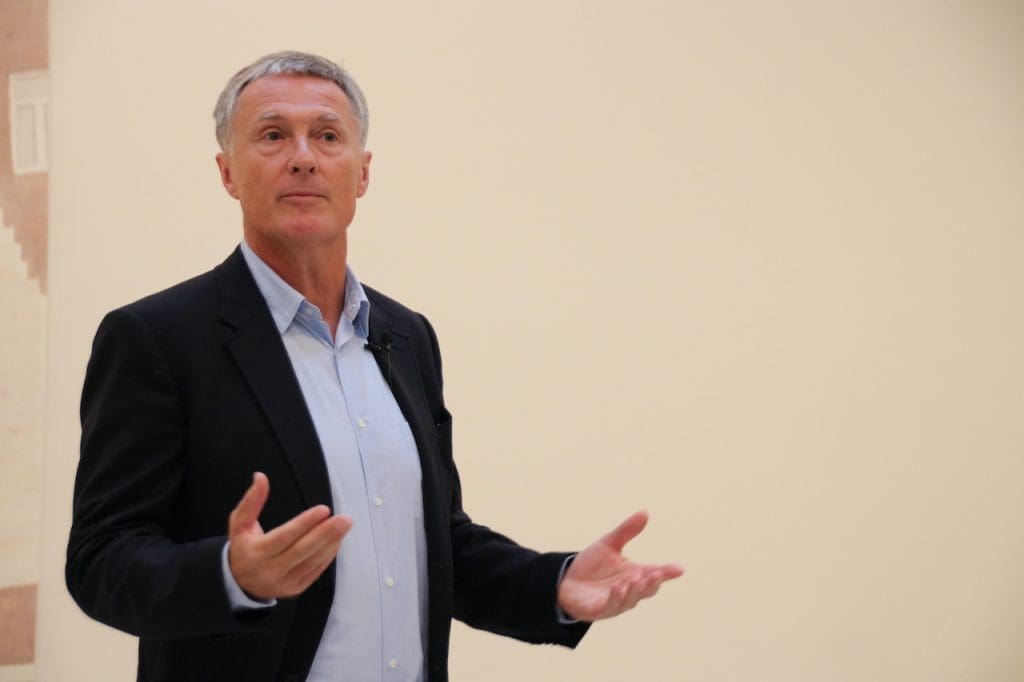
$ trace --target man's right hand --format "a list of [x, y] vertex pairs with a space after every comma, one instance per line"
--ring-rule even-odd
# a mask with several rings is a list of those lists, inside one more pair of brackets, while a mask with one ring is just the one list
[[251, 598], [264, 601], [298, 595], [315, 581], [337, 555], [341, 542], [352, 526], [352, 518], [345, 515], [331, 515], [328, 506], [319, 505], [306, 510], [270, 532], [264, 532], [257, 519], [269, 496], [269, 481], [265, 474], [256, 471], [252, 484], [230, 515], [228, 527], [229, 538], [228, 561], [231, 572], [240, 588]]

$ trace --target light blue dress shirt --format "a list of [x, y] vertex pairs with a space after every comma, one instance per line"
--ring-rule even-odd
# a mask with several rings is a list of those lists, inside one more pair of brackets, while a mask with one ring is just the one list
[[[426, 550], [419, 457], [411, 432], [372, 354], [363, 347], [367, 340], [370, 301], [351, 269], [347, 270], [344, 306], [334, 340], [320, 311], [265, 264], [243, 240], [241, 251], [277, 326], [309, 410], [326, 460], [335, 512], [350, 515], [354, 522], [339, 551], [333, 604], [308, 678], [309, 682], [402, 682], [423, 680], [427, 618]], [[221, 558], [229, 595], [235, 608], [258, 608], [273, 605], [249, 600], [229, 573], [226, 546]]]

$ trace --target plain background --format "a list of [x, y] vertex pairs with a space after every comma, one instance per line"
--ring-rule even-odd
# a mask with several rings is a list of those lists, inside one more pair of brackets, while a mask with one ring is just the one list
[[454, 680], [1010, 681], [1024, 677], [1024, 77], [1024, 5], [1010, 1], [548, 2], [343, 2], [51, 0], [52, 141], [47, 446], [37, 669], [46, 682], [132, 679], [134, 640], [84, 618], [65, 594], [62, 570], [78, 438], [77, 403], [92, 334], [104, 311], [209, 268], [224, 258], [240, 237], [240, 213], [218, 182], [210, 111], [221, 86], [236, 69], [268, 51], [303, 48], [339, 60], [358, 77], [371, 103], [372, 183], [351, 230], [351, 261], [362, 278], [430, 316], [440, 334], [467, 507], [475, 517], [539, 548], [573, 548], [590, 541], [636, 508], [650, 509], [653, 524], [629, 551], [640, 560], [681, 562], [689, 574], [622, 619], [597, 625], [575, 652], [528, 646], [456, 627], [451, 662]]

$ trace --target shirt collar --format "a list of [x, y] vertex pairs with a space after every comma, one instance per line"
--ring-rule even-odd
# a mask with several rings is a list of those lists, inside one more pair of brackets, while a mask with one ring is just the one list
[[[240, 245], [240, 250], [261, 294], [266, 302], [279, 333], [283, 334], [292, 323], [303, 305], [315, 308], [303, 295], [288, 284], [259, 257], [243, 239]], [[352, 269], [346, 265], [346, 282], [344, 307], [341, 312], [341, 320], [347, 320], [351, 323], [356, 335], [364, 339], [368, 336], [370, 302], [361, 284]]]

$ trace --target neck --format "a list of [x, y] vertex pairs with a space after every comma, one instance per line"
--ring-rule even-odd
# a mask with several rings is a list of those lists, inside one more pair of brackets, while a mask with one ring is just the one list
[[246, 229], [244, 236], [250, 248], [280, 277], [320, 310], [334, 339], [344, 302], [346, 279], [347, 242], [343, 234], [338, 240], [328, 243], [310, 245], [268, 240]]

